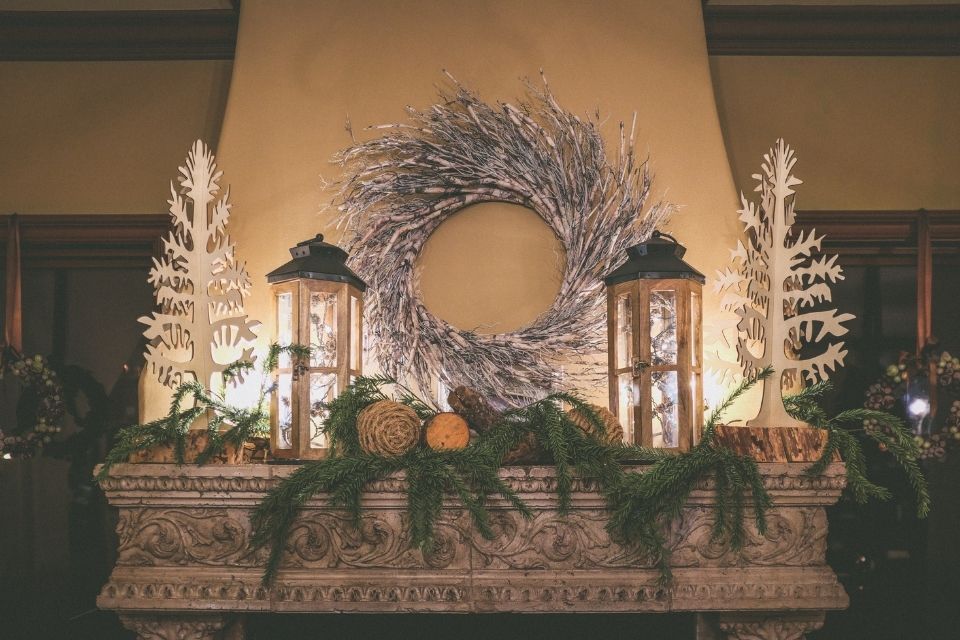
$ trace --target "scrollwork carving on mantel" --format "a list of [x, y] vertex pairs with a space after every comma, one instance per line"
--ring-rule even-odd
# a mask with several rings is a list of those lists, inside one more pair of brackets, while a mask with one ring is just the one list
[[118, 523], [118, 565], [148, 565], [253, 566], [262, 565], [266, 553], [250, 549], [248, 532], [249, 522], [246, 512], [238, 510], [199, 508], [177, 509], [122, 509]]
[[226, 625], [226, 620], [221, 616], [183, 617], [128, 615], [120, 615], [121, 622], [126, 628], [137, 634], [138, 640], [215, 640]]
[[456, 567], [465, 569], [469, 567], [469, 551], [464, 539], [470, 537], [471, 525], [462, 510], [446, 510], [435, 525], [433, 549], [429, 552], [422, 552], [412, 547], [409, 538], [406, 514], [396, 510], [375, 509], [364, 512], [358, 528], [354, 526], [347, 514], [335, 511], [309, 510], [296, 522], [290, 533], [282, 566], [286, 568], [393, 569], [440, 569]]
[[721, 618], [718, 623], [719, 629], [724, 633], [727, 640], [803, 640], [806, 634], [822, 628], [824, 621], [823, 613], [815, 616], [787, 617], [782, 616], [750, 617], [743, 619], [727, 619]]
[[731, 549], [728, 541], [713, 539], [713, 515], [708, 507], [692, 507], [685, 510], [671, 528], [671, 565], [678, 567], [717, 566], [736, 566], [742, 564], [761, 566], [806, 566], [825, 556], [827, 527], [826, 516], [822, 509], [813, 508], [771, 509], [766, 515], [767, 529], [765, 534], [760, 534], [751, 523], [745, 527], [746, 539], [740, 552]]
[[428, 553], [410, 547], [404, 476], [390, 477], [366, 493], [359, 527], [354, 527], [348, 514], [330, 507], [326, 495], [309, 501], [290, 531], [276, 583], [267, 587], [261, 582], [267, 549], [251, 550], [251, 514], [264, 495], [295, 467], [266, 465], [186, 467], [161, 464], [115, 466], [104, 484], [110, 502], [120, 508], [118, 563], [98, 599], [99, 606], [120, 612], [141, 637], [151, 640], [216, 638], [217, 616], [199, 619], [199, 613], [362, 611], [367, 612], [431, 611], [484, 612], [536, 611], [623, 612], [697, 611], [720, 617], [714, 627], [732, 639], [797, 640], [816, 624], [797, 612], [817, 613], [846, 606], [846, 594], [825, 561], [827, 524], [824, 508], [838, 499], [843, 483], [843, 467], [833, 464], [824, 478], [807, 477], [802, 464], [769, 464], [760, 466], [774, 503], [767, 515], [767, 531], [761, 535], [749, 520], [744, 548], [736, 552], [712, 537], [713, 484], [702, 482], [666, 532], [674, 581], [666, 586], [658, 583], [659, 571], [639, 549], [610, 537], [602, 497], [585, 491], [590, 484], [577, 482], [569, 514], [558, 514], [555, 471], [549, 467], [516, 467], [504, 469], [501, 477], [530, 504], [534, 517], [523, 518], [502, 500], [489, 500], [491, 540], [479, 536], [467, 511], [451, 502], [445, 505], [435, 531], [435, 547]]

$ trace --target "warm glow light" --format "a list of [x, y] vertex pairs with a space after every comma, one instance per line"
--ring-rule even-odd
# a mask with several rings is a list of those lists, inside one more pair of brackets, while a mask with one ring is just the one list
[[928, 399], [921, 397], [916, 397], [910, 401], [907, 407], [907, 410], [911, 417], [918, 418], [928, 415], [930, 411], [930, 403]]
[[259, 367], [266, 357], [267, 351], [266, 347], [255, 350], [255, 368], [244, 373], [243, 382], [236, 382], [228, 386], [225, 393], [227, 404], [240, 408], [247, 409], [254, 408], [260, 396], [261, 386], [270, 383], [264, 376]]
[[725, 399], [729, 392], [728, 388], [716, 380], [713, 376], [704, 374], [704, 402], [709, 410], [713, 410]]

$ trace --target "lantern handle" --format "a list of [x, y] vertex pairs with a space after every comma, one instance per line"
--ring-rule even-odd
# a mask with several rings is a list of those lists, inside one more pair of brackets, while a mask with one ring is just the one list
[[645, 369], [651, 366], [651, 363], [643, 360], [640, 357], [636, 356], [633, 358], [632, 369], [632, 374], [634, 378], [640, 377]]
[[675, 244], [679, 244], [675, 237], [670, 234], [661, 231], [656, 229], [654, 229], [651, 235], [652, 238], [665, 238], [671, 241]]

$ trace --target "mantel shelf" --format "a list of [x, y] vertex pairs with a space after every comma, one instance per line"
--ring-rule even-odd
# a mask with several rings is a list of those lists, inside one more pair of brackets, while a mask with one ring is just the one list
[[846, 607], [848, 597], [825, 561], [827, 522], [824, 508], [836, 502], [844, 485], [843, 464], [832, 464], [823, 476], [807, 477], [804, 464], [780, 463], [759, 465], [772, 500], [766, 536], [752, 529], [740, 554], [710, 540], [714, 494], [711, 480], [701, 482], [667, 533], [674, 579], [667, 588], [658, 583], [659, 571], [639, 550], [613, 542], [604, 528], [607, 520], [602, 500], [585, 481], [576, 481], [569, 515], [557, 514], [556, 477], [552, 467], [507, 467], [500, 475], [536, 512], [526, 521], [503, 502], [490, 500], [491, 517], [496, 539], [486, 540], [474, 530], [468, 514], [454, 503], [446, 505], [437, 527], [437, 548], [429, 555], [410, 548], [407, 536], [405, 482], [401, 474], [375, 484], [365, 496], [362, 526], [354, 530], [344, 513], [329, 508], [325, 495], [310, 501], [292, 531], [277, 579], [269, 588], [261, 583], [267, 550], [250, 548], [250, 514], [268, 490], [297, 468], [289, 465], [213, 465], [200, 467], [159, 464], [117, 464], [102, 484], [110, 502], [120, 509], [118, 563], [97, 602], [101, 608], [114, 610], [143, 638], [171, 638], [186, 630], [198, 638], [216, 638], [233, 618], [244, 612], [708, 612], [703, 632], [716, 637], [796, 638], [822, 624], [824, 611]]

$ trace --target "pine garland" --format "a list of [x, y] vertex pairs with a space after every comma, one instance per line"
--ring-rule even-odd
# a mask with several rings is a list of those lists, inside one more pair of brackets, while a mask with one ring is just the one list
[[744, 524], [746, 510], [745, 497], [747, 492], [751, 492], [757, 530], [762, 534], [766, 531], [765, 513], [771, 502], [757, 464], [751, 457], [739, 455], [716, 443], [715, 431], [724, 413], [734, 401], [759, 381], [769, 377], [773, 371], [768, 368], [745, 380], [710, 414], [703, 430], [700, 442], [689, 452], [664, 456], [650, 469], [642, 473], [635, 472], [625, 473], [620, 486], [607, 491], [607, 502], [611, 513], [607, 528], [611, 535], [625, 542], [636, 544], [649, 555], [660, 570], [662, 584], [670, 580], [670, 554], [663, 528], [679, 515], [690, 493], [702, 478], [712, 474], [715, 479], [716, 506], [713, 511], [712, 541], [721, 541], [726, 539], [733, 550], [741, 549], [746, 536]]
[[[329, 459], [305, 464], [270, 492], [253, 513], [254, 547], [271, 547], [263, 581], [270, 583], [277, 573], [290, 529], [307, 501], [319, 493], [329, 493], [332, 507], [345, 509], [356, 526], [361, 518], [361, 496], [365, 486], [399, 471], [406, 473], [410, 543], [428, 554], [433, 548], [433, 532], [446, 495], [454, 495], [469, 513], [479, 534], [489, 539], [493, 537], [485, 504], [489, 495], [501, 495], [525, 518], [533, 513], [498, 475], [504, 456], [530, 433], [555, 464], [560, 514], [569, 513], [574, 475], [593, 481], [612, 514], [607, 530], [619, 540], [639, 545], [656, 562], [665, 581], [669, 579], [669, 557], [662, 528], [679, 513], [690, 492], [705, 475], [712, 473], [718, 478], [714, 528], [715, 539], [728, 538], [732, 548], [740, 549], [745, 539], [746, 492], [752, 492], [757, 529], [765, 531], [764, 515], [770, 501], [755, 461], [714, 444], [714, 429], [724, 410], [749, 387], [770, 374], [766, 370], [743, 384], [712, 416], [704, 431], [705, 437], [691, 452], [679, 454], [636, 446], [612, 446], [604, 443], [605, 426], [601, 418], [586, 401], [572, 394], [558, 393], [522, 408], [510, 410], [477, 443], [458, 451], [436, 451], [426, 448], [415, 449], [399, 457], [387, 458], [361, 453], [356, 431], [356, 417], [368, 404], [388, 398], [381, 388], [396, 382], [384, 377], [361, 378], [325, 407], [330, 413], [324, 427], [332, 445]], [[437, 411], [400, 386], [399, 400], [415, 408], [426, 420]], [[591, 422], [594, 428], [589, 434], [577, 426], [562, 408], [566, 403]], [[624, 472], [622, 462], [654, 464], [646, 473]]]
[[[154, 421], [121, 429], [114, 445], [107, 455], [98, 477], [105, 478], [113, 464], [126, 462], [132, 454], [157, 447], [172, 446], [176, 464], [184, 464], [187, 435], [191, 426], [199, 417], [208, 412], [211, 417], [207, 425], [207, 443], [195, 460], [198, 465], [204, 464], [223, 452], [228, 445], [239, 448], [251, 437], [268, 435], [270, 414], [267, 398], [273, 389], [269, 374], [276, 368], [281, 354], [287, 354], [296, 360], [309, 358], [310, 348], [300, 345], [283, 346], [272, 344], [261, 365], [262, 380], [257, 399], [252, 408], [239, 408], [228, 403], [225, 398], [227, 385], [242, 379], [244, 374], [255, 369], [252, 362], [243, 360], [232, 363], [222, 373], [223, 387], [219, 393], [213, 392], [196, 381], [188, 381], [178, 386], [174, 393], [168, 415]], [[183, 409], [184, 403], [193, 403], [189, 408]]]
[[[917, 515], [923, 519], [929, 514], [931, 503], [927, 482], [919, 466], [920, 448], [910, 432], [899, 418], [884, 411], [861, 408], [845, 410], [830, 419], [819, 403], [825, 393], [832, 389], [831, 382], [825, 381], [806, 388], [797, 394], [784, 398], [785, 407], [791, 415], [828, 432], [828, 441], [821, 456], [806, 472], [811, 475], [820, 475], [838, 452], [846, 464], [847, 487], [856, 503], [863, 504], [871, 499], [886, 500], [891, 498], [889, 490], [870, 481], [867, 477], [866, 461], [861, 443], [855, 434], [860, 433], [867, 439], [871, 439], [889, 451], [906, 475], [915, 495]], [[850, 429], [848, 425], [868, 423], [878, 425], [875, 429]]]
[[[441, 515], [445, 497], [453, 496], [464, 506], [480, 536], [494, 538], [486, 505], [489, 496], [499, 495], [526, 519], [534, 513], [499, 476], [505, 455], [531, 434], [555, 466], [559, 513], [570, 511], [574, 475], [592, 483], [605, 500], [610, 515], [606, 530], [621, 544], [634, 544], [660, 569], [663, 584], [670, 580], [670, 555], [665, 529], [681, 512], [691, 492], [706, 476], [714, 478], [716, 502], [713, 512], [712, 539], [738, 551], [745, 544], [747, 511], [752, 510], [754, 526], [761, 535], [766, 531], [766, 514], [771, 502], [757, 464], [751, 457], [737, 454], [716, 441], [716, 428], [725, 412], [744, 392], [773, 373], [769, 368], [742, 382], [708, 417], [699, 443], [690, 451], [678, 454], [660, 449], [606, 444], [604, 422], [589, 404], [574, 394], [558, 393], [527, 406], [509, 410], [478, 441], [461, 450], [434, 450], [420, 446], [396, 458], [366, 454], [361, 450], [356, 425], [358, 414], [372, 403], [389, 398], [383, 389], [392, 385], [399, 401], [413, 408], [424, 421], [440, 411], [388, 377], [360, 377], [326, 407], [328, 417], [323, 426], [331, 444], [329, 459], [304, 464], [269, 492], [252, 516], [254, 548], [270, 547], [263, 582], [270, 583], [278, 572], [289, 532], [308, 501], [318, 494], [328, 494], [330, 506], [347, 512], [354, 526], [359, 526], [362, 515], [361, 497], [369, 484], [400, 472], [405, 473], [410, 543], [427, 554], [434, 550], [434, 526]], [[854, 499], [861, 503], [873, 498], [888, 499], [891, 492], [867, 479], [862, 445], [847, 425], [866, 421], [885, 428], [863, 431], [892, 454], [904, 470], [916, 494], [918, 515], [924, 517], [931, 507], [927, 486], [918, 464], [919, 448], [902, 423], [889, 413], [866, 409], [847, 410], [830, 418], [818, 404], [831, 385], [821, 382], [783, 400], [789, 413], [829, 433], [822, 456], [806, 470], [809, 475], [822, 475], [838, 451], [846, 462], [847, 484]], [[250, 436], [268, 431], [269, 413], [264, 401], [273, 386], [261, 385], [260, 402], [252, 409], [237, 409], [196, 383], [185, 383], [176, 390], [169, 414], [160, 420], [122, 430], [101, 471], [102, 478], [114, 463], [126, 461], [132, 452], [172, 444], [177, 461], [183, 463], [186, 433], [195, 419], [208, 410], [214, 414], [207, 429], [208, 444], [196, 461], [201, 465], [230, 445], [239, 446]], [[309, 357], [309, 349], [298, 345], [286, 347], [272, 346], [261, 368], [272, 372], [283, 352], [296, 359]], [[223, 377], [227, 382], [251, 369], [250, 363], [238, 362], [228, 368]], [[563, 405], [573, 408], [593, 425], [593, 430], [582, 430], [568, 415]], [[642, 472], [624, 470], [623, 462], [652, 465]], [[189, 400], [193, 407], [181, 408]]]

